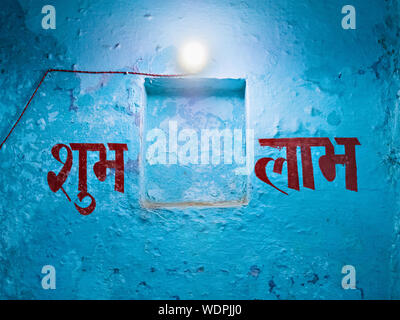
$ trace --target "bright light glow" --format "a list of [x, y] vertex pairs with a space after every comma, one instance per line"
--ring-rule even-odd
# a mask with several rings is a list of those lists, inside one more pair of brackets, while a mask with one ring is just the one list
[[179, 63], [183, 69], [190, 73], [196, 73], [201, 71], [205, 66], [207, 62], [208, 58], [208, 53], [204, 45], [196, 41], [192, 41], [187, 43], [180, 49], [179, 56]]

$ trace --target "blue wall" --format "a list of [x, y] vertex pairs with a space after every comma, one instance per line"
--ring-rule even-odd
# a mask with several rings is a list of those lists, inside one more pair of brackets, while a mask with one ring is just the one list
[[[140, 115], [143, 111], [143, 77], [118, 75], [81, 75], [53, 73], [48, 76], [28, 111], [0, 153], [0, 298], [44, 298], [179, 299], [347, 299], [400, 298], [397, 181], [399, 177], [398, 110], [399, 6], [397, 1], [351, 1], [357, 11], [357, 30], [343, 30], [341, 9], [348, 1], [295, 1], [78, 1], [5, 1], [0, 12], [0, 135], [5, 136], [46, 69], [121, 70], [160, 73], [179, 73], [175, 53], [184, 40], [193, 36], [207, 43], [213, 57], [201, 77], [245, 78], [247, 82], [248, 121], [257, 138], [320, 137], [357, 137], [362, 145], [356, 148], [359, 192], [345, 190], [344, 168], [338, 166], [336, 181], [329, 182], [315, 169], [316, 190], [302, 188], [298, 191], [287, 189], [286, 175], [274, 176], [277, 185], [289, 192], [288, 197], [250, 175], [249, 205], [232, 208], [143, 209], [139, 203]], [[104, 183], [97, 180], [90, 168], [97, 159], [97, 154], [89, 155], [88, 185], [97, 202], [97, 209], [90, 216], [81, 216], [61, 192], [51, 193], [46, 179], [48, 170], [58, 171], [60, 166], [51, 155], [52, 145], [72, 142], [127, 143], [129, 150], [125, 155], [125, 194], [115, 192], [112, 173]], [[49, 263], [57, 269], [57, 290], [43, 290], [41, 286], [41, 268]], [[358, 290], [343, 290], [341, 268], [347, 264], [356, 266]], [[47, 4], [53, 4], [57, 11], [57, 30], [43, 30], [41, 8]], [[64, 188], [76, 202], [78, 179], [77, 154], [74, 152], [74, 166]], [[272, 154], [255, 141], [255, 159]]]

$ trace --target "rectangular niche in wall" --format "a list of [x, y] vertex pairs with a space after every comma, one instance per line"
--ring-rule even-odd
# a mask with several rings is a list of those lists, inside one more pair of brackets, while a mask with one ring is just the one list
[[248, 201], [248, 175], [237, 173], [246, 166], [246, 81], [242, 79], [178, 78], [145, 78], [145, 87], [144, 112], [142, 120], [142, 137], [140, 165], [141, 191], [140, 197], [142, 206], [150, 208], [201, 206], [225, 207], [245, 205]]

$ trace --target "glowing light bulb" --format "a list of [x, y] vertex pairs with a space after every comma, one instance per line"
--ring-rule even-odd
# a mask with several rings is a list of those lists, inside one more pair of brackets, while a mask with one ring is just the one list
[[196, 73], [201, 71], [205, 66], [207, 62], [208, 58], [208, 53], [204, 45], [196, 41], [192, 41], [187, 43], [180, 49], [179, 56], [179, 63], [183, 69], [190, 73]]

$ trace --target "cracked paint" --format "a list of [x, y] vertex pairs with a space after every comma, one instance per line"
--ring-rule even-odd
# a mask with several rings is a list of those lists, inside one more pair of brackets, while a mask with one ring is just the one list
[[[50, 68], [135, 71], [172, 74], [180, 72], [175, 55], [182, 42], [194, 35], [207, 41], [212, 57], [201, 77], [246, 79], [249, 110], [248, 121], [257, 139], [291, 137], [357, 137], [362, 144], [357, 151], [359, 191], [345, 190], [344, 168], [338, 168], [336, 181], [328, 182], [316, 173], [316, 190], [293, 191], [287, 196], [262, 183], [251, 173], [248, 205], [228, 208], [142, 208], [139, 202], [140, 178], [140, 121], [143, 111], [143, 76], [51, 74], [41, 87], [30, 108], [0, 153], [0, 299], [375, 299], [400, 298], [399, 165], [399, 8], [398, 0], [353, 1], [357, 14], [357, 30], [342, 30], [341, 1], [188, 1], [53, 1], [57, 14], [57, 30], [42, 30], [41, 25], [41, 8], [47, 1], [6, 0], [0, 13], [0, 136], [5, 136], [45, 71]], [[130, 149], [125, 156], [125, 194], [114, 193], [113, 171], [103, 183], [91, 175], [87, 181], [98, 202], [96, 212], [82, 217], [62, 194], [51, 192], [46, 181], [47, 172], [60, 169], [50, 152], [53, 144], [73, 142], [127, 143]], [[42, 265], [52, 264], [57, 270], [57, 290], [43, 290], [40, 286]], [[347, 264], [354, 265], [357, 271], [357, 290], [343, 290], [341, 268]], [[79, 169], [75, 165], [65, 185], [66, 190], [76, 199]], [[272, 152], [256, 146], [255, 159], [267, 156]], [[284, 188], [288, 182], [280, 176], [274, 176], [274, 183]], [[88, 156], [89, 166], [97, 161], [97, 156]], [[236, 115], [227, 111], [227, 119]]]

